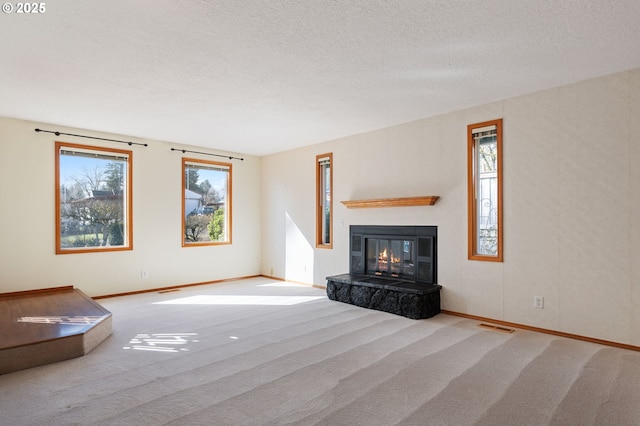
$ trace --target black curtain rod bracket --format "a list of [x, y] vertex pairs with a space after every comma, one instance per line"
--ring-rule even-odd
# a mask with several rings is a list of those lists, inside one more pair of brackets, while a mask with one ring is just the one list
[[42, 132], [55, 134], [57, 136], [61, 135], [78, 137], [92, 139], [106, 141], [129, 144], [129, 146], [136, 145], [148, 147], [148, 143], [139, 143], [128, 141], [124, 141], [112, 139], [89, 136], [76, 134], [65, 133], [57, 131], [41, 130], [43, 129], [36, 128], [35, 131], [38, 132]]
[[171, 151], [179, 151], [183, 153], [192, 153], [219, 157], [226, 158], [230, 160], [237, 160], [244, 161], [244, 158], [237, 157], [225, 155], [217, 154], [202, 152], [183, 149], [173, 148], [171, 148]]

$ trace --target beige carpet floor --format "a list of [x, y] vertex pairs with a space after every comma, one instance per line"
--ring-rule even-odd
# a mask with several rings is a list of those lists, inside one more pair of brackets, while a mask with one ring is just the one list
[[418, 321], [327, 300], [323, 290], [260, 278], [188, 288], [173, 292], [143, 294], [99, 300], [113, 315], [113, 335], [85, 357], [0, 376], [0, 425], [316, 425], [640, 425], [640, 353], [522, 330], [506, 333], [479, 327], [478, 322], [442, 314], [430, 319]]

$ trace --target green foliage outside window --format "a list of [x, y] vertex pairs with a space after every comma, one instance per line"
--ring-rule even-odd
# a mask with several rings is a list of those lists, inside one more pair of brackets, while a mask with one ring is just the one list
[[220, 208], [215, 211], [207, 227], [210, 238], [213, 241], [221, 241], [224, 237], [224, 223], [225, 221], [224, 208]]

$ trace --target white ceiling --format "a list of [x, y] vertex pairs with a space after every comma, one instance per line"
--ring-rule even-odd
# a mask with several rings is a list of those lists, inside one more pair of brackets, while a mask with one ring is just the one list
[[640, 0], [259, 0], [110, 0], [104, 1], [46, 0], [44, 14], [19, 14], [15, 12], [0, 14], [0, 115], [224, 150], [243, 154], [264, 155], [355, 134], [603, 75], [640, 67]]

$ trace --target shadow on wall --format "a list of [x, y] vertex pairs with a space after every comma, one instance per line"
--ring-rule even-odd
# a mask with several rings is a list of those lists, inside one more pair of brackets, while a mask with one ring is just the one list
[[285, 212], [285, 279], [298, 282], [307, 283], [313, 283], [314, 271], [313, 272], [314, 258], [314, 251], [313, 247], [293, 220], [288, 213]]

